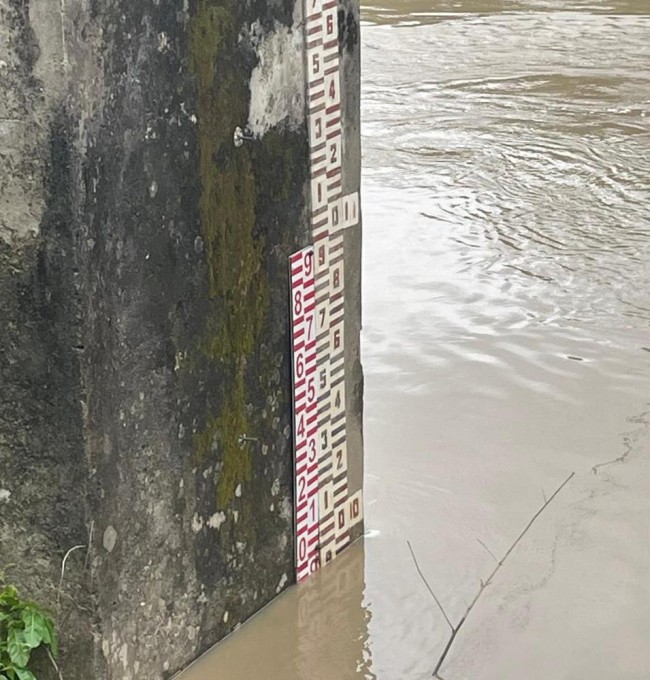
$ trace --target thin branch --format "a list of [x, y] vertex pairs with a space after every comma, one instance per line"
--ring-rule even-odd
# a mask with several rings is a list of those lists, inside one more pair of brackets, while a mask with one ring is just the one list
[[494, 570], [487, 580], [487, 584], [490, 582], [498, 570], [514, 550], [524, 537], [538, 518], [548, 506], [563, 489], [575, 475], [573, 471], [555, 491], [533, 516], [526, 526], [513, 543], [499, 563], [498, 567]]
[[477, 538], [477, 542], [484, 548], [495, 561], [498, 565], [499, 560], [496, 557], [483, 541], [481, 539]]
[[619, 463], [625, 463], [634, 450], [634, 445], [639, 437], [648, 427], [647, 416], [650, 415], [650, 411], [646, 411], [636, 416], [629, 418], [628, 422], [640, 425], [642, 427], [623, 433], [624, 437], [623, 442], [624, 449], [623, 453], [618, 457], [608, 461], [594, 465], [592, 469], [593, 474], [597, 475], [600, 469]]
[[424, 576], [421, 570], [418, 562], [412, 547], [410, 541], [407, 540], [407, 544], [411, 553], [414, 563], [419, 574], [422, 580], [432, 596], [438, 607], [442, 613], [452, 632], [454, 631], [454, 627], [441, 603], [430, 586], [428, 582]]
[[60, 680], [64, 680], [63, 676], [49, 648], [45, 647], [48, 656], [54, 668], [58, 675], [59, 679]]
[[61, 596], [66, 564], [68, 558], [74, 551], [85, 548], [85, 545], [78, 545], [68, 550], [62, 561], [59, 585], [57, 596], [57, 612], [60, 607], [60, 600]]
[[575, 473], [571, 473], [532, 517], [523, 530], [517, 537], [511, 545], [485, 582], [482, 583], [474, 598], [456, 627], [452, 627], [452, 633], [442, 653], [438, 659], [436, 666], [432, 674], [435, 679], [440, 677], [438, 673], [448, 654], [458, 634], [472, 610], [485, 590], [491, 583], [494, 578], [507, 559], [525, 536], [535, 522], [547, 507], [570, 481], [574, 477]]

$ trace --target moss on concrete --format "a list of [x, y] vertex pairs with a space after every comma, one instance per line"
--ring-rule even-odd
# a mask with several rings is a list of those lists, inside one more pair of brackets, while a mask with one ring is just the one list
[[201, 188], [200, 209], [201, 229], [208, 271], [210, 296], [215, 300], [215, 313], [206, 320], [204, 336], [201, 341], [201, 352], [210, 359], [224, 364], [228, 376], [224, 391], [224, 402], [219, 415], [209, 414], [205, 431], [196, 438], [196, 453], [199, 460], [205, 460], [217, 435], [222, 464], [217, 491], [217, 506], [223, 509], [232, 501], [237, 484], [250, 479], [252, 466], [250, 450], [238, 446], [238, 437], [247, 430], [244, 371], [247, 357], [253, 352], [268, 314], [269, 300], [268, 284], [263, 265], [264, 241], [254, 234], [256, 219], [256, 187], [249, 147], [234, 148], [233, 131], [247, 119], [249, 90], [245, 73], [233, 63], [238, 38], [235, 19], [235, 3], [231, 0], [199, 0], [190, 28], [191, 67], [197, 82], [198, 122]]
[[221, 453], [222, 466], [217, 485], [217, 507], [222, 508], [227, 506], [235, 495], [235, 491], [238, 485], [250, 481], [252, 476], [252, 463], [249, 448], [240, 446], [239, 435], [248, 431], [248, 425], [245, 410], [243, 379], [236, 379], [232, 393], [227, 401], [222, 407], [220, 415], [216, 417], [211, 417], [204, 432], [196, 437], [195, 449], [200, 460], [206, 460], [216, 444], [218, 449]]

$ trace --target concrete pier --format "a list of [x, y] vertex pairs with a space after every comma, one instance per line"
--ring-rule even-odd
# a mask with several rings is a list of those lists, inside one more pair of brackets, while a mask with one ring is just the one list
[[[61, 668], [66, 680], [164, 678], [176, 673], [294, 582], [294, 483], [287, 257], [312, 241], [309, 223], [309, 164], [302, 0], [245, 3], [235, 0], [0, 0], [0, 569], [31, 598], [52, 609], [61, 633]], [[360, 489], [362, 474], [360, 331], [360, 226], [346, 231], [346, 338], [349, 478]], [[344, 1], [338, 7], [345, 145], [343, 179], [347, 192], [360, 189], [358, 6]], [[237, 126], [247, 133], [240, 147], [233, 143]], [[45, 663], [38, 680], [56, 676]]]

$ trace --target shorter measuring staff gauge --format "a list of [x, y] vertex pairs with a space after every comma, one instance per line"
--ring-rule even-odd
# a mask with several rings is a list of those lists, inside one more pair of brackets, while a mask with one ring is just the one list
[[317, 401], [316, 311], [313, 247], [309, 247], [290, 257], [291, 275], [292, 344], [295, 461], [296, 555], [297, 580], [302, 580], [311, 572], [318, 569], [320, 559], [319, 550], [319, 499]]
[[[345, 419], [345, 396], [342, 323], [335, 308], [342, 306], [342, 296], [329, 289], [329, 284], [336, 279], [340, 270], [334, 263], [331, 267], [326, 301], [333, 321], [324, 329], [319, 322], [318, 313], [316, 275], [318, 270], [314, 246], [310, 246], [290, 256], [293, 393], [295, 485], [296, 578], [300, 582], [325, 563], [335, 558], [350, 542], [350, 528], [362, 520], [362, 492], [349, 496], [347, 481], [347, 455]], [[318, 346], [324, 337], [327, 342], [321, 345], [328, 352], [319, 358]], [[334, 289], [342, 288], [342, 281], [335, 284]]]

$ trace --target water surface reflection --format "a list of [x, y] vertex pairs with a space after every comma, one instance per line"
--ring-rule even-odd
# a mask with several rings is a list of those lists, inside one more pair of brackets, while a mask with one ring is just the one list
[[324, 680], [343, 680], [375, 677], [369, 670], [371, 663], [368, 641], [368, 626], [371, 616], [370, 610], [363, 605], [364, 583], [364, 545], [359, 541], [337, 560], [335, 569], [324, 569], [300, 586], [287, 591], [276, 601], [247, 623], [244, 629], [235, 633], [219, 645], [217, 649], [200, 660], [183, 676], [184, 680], [220, 680], [273, 678], [292, 680], [313, 680], [315, 676]]

